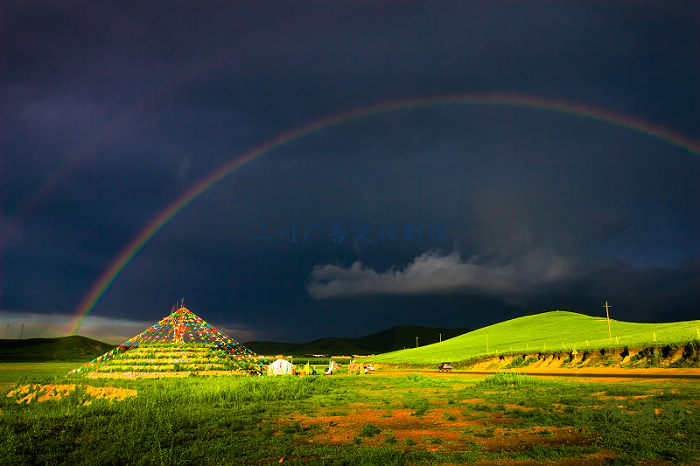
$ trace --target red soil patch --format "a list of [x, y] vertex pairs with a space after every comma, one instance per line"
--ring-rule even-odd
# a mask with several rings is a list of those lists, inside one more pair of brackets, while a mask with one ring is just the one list
[[[414, 448], [437, 452], [464, 452], [473, 450], [476, 442], [486, 451], [518, 451], [526, 449], [535, 444], [546, 446], [577, 445], [586, 445], [592, 442], [592, 436], [584, 429], [539, 427], [533, 428], [510, 428], [502, 424], [518, 423], [517, 419], [507, 418], [503, 413], [489, 413], [489, 419], [476, 419], [463, 416], [463, 407], [432, 407], [424, 416], [412, 416], [410, 409], [391, 409], [391, 416], [387, 416], [387, 410], [379, 409], [355, 409], [352, 416], [328, 416], [310, 417], [302, 415], [296, 416], [291, 421], [297, 421], [305, 427], [314, 427], [318, 430], [311, 440], [314, 444], [345, 445], [352, 444], [355, 438], [361, 438], [361, 444], [365, 446], [392, 446], [403, 449]], [[372, 424], [382, 431], [373, 437], [359, 437], [365, 424]], [[396, 443], [387, 444], [386, 440], [392, 437], [396, 439]], [[410, 439], [416, 444], [408, 448], [406, 439]], [[549, 431], [543, 436], [537, 432]]]

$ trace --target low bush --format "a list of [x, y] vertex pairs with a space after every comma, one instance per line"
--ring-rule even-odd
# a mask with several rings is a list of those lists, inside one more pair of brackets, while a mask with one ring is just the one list
[[477, 387], [486, 388], [484, 387], [492, 388], [509, 387], [536, 386], [547, 385], [547, 382], [537, 378], [517, 373], [497, 373], [487, 377], [476, 385]]
[[368, 424], [363, 425], [360, 432], [359, 437], [372, 437], [380, 433], [381, 429], [375, 425], [370, 423], [366, 423]]

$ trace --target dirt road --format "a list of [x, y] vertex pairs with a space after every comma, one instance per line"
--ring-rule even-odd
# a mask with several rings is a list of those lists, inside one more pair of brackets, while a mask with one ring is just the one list
[[412, 373], [420, 373], [426, 375], [442, 377], [480, 377], [500, 372], [515, 372], [540, 377], [554, 377], [587, 378], [598, 380], [604, 379], [607, 381], [637, 379], [665, 379], [677, 381], [700, 381], [700, 368], [660, 368], [638, 369], [626, 369], [611, 367], [599, 367], [575, 369], [539, 369], [529, 370], [525, 368], [518, 369], [483, 371], [455, 370], [448, 372], [440, 372], [436, 369], [395, 369], [379, 367], [375, 373], [390, 376], [406, 376]]

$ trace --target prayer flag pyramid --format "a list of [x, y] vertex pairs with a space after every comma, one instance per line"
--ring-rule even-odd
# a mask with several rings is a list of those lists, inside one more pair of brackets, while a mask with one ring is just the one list
[[157, 323], [103, 355], [73, 371], [75, 373], [154, 373], [164, 375], [175, 372], [195, 372], [202, 373], [218, 371], [251, 371], [260, 372], [265, 361], [250, 350], [200, 318], [182, 305]]

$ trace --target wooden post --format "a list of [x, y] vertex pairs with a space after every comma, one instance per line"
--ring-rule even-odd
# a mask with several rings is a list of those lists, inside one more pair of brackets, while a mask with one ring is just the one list
[[439, 342], [443, 341], [441, 339], [441, 333], [439, 333]]
[[606, 300], [605, 305], [606, 313], [609, 331], [609, 339], [612, 340], [610, 323], [609, 312], [609, 306], [607, 301]]
[[416, 349], [418, 346], [418, 342], [419, 338], [418, 336], [414, 337], [416, 338]]

